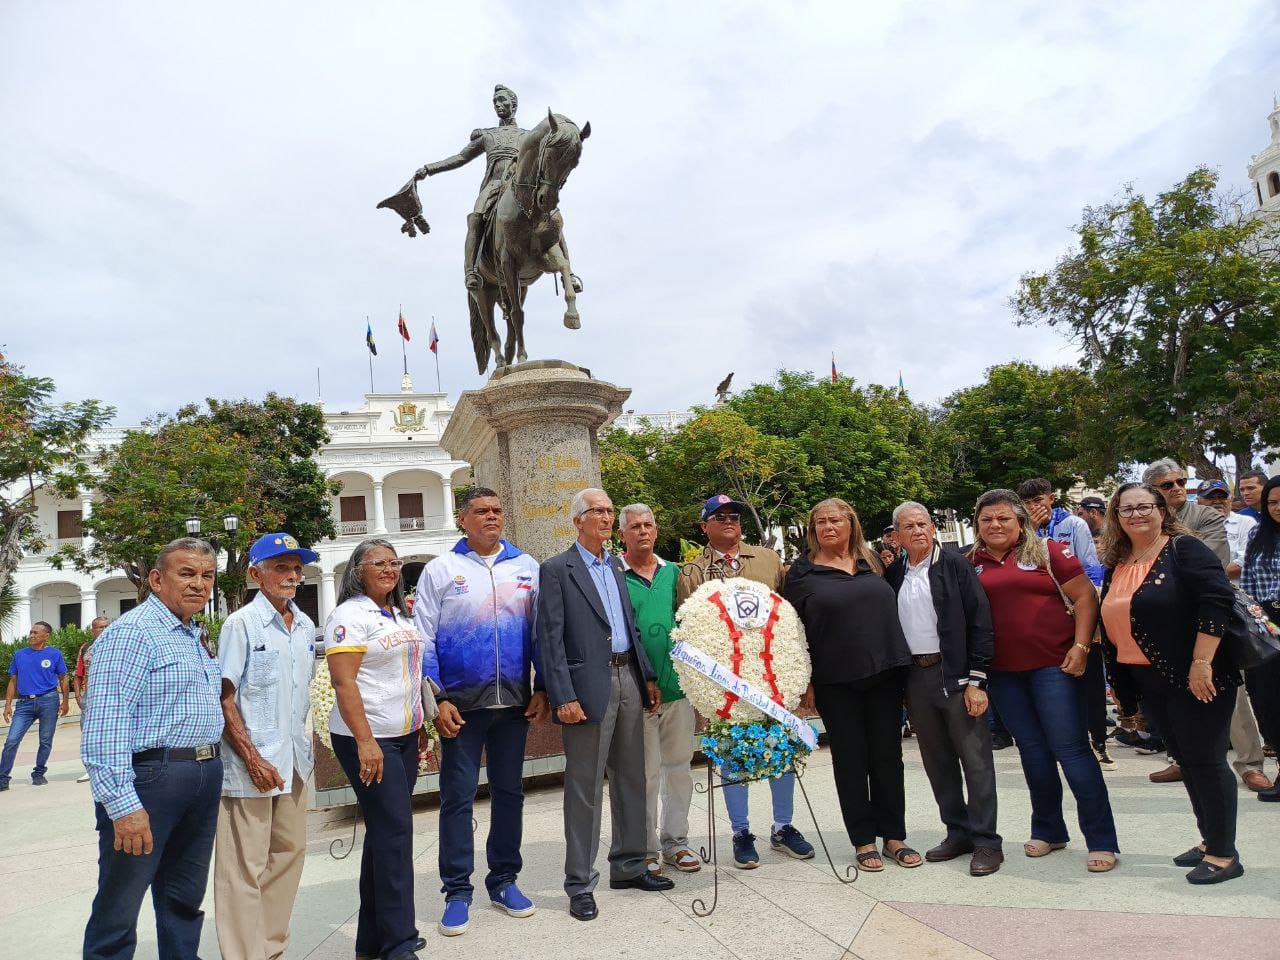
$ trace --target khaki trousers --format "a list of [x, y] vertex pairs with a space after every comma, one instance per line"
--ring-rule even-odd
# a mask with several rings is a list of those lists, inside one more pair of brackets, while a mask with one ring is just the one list
[[1235, 708], [1232, 717], [1230, 729], [1230, 741], [1235, 754], [1232, 765], [1238, 775], [1242, 775], [1249, 770], [1262, 771], [1264, 760], [1263, 742], [1246, 689], [1243, 685], [1237, 688]]
[[214, 903], [217, 934], [222, 960], [276, 960], [283, 956], [289, 940], [289, 923], [305, 859], [306, 837], [306, 784], [295, 774], [291, 792], [274, 797], [221, 798], [215, 846]]
[[[693, 739], [696, 721], [694, 709], [686, 698], [660, 705], [658, 713], [644, 718], [644, 742], [646, 789], [646, 827], [649, 858], [657, 859], [660, 855], [673, 856], [677, 851], [688, 848], [689, 812], [693, 789], [693, 780], [690, 767], [693, 751]], [[661, 818], [659, 812], [659, 798], [662, 802]]]

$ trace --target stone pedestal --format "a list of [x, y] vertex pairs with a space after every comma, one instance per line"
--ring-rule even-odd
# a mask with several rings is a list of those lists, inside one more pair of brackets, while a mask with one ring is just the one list
[[506, 538], [541, 561], [565, 549], [577, 537], [570, 513], [571, 498], [578, 490], [601, 485], [597, 430], [620, 413], [630, 390], [591, 378], [589, 372], [562, 360], [532, 361], [498, 369], [482, 389], [462, 393], [440, 441], [451, 457], [471, 463], [476, 483], [496, 490], [504, 502], [506, 517]]

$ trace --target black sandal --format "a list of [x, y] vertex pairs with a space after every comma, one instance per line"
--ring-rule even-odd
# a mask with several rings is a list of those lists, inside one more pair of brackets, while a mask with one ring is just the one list
[[[884, 862], [884, 858], [878, 849], [855, 854], [859, 869], [869, 872], [881, 872], [885, 869]], [[880, 861], [880, 866], [870, 866], [869, 862], [873, 860]]]
[[[900, 866], [906, 868], [914, 868], [922, 866], [923, 859], [918, 852], [904, 844], [895, 851], [891, 852], [886, 847], [883, 852], [885, 857], [892, 860]], [[916, 858], [915, 862], [906, 862], [904, 858], [913, 854]]]

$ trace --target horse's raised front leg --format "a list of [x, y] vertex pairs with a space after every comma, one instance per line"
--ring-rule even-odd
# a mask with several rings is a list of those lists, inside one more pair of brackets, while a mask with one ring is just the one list
[[566, 310], [563, 320], [565, 327], [569, 329], [580, 329], [581, 324], [576, 305], [577, 294], [574, 285], [566, 246], [562, 236], [560, 241], [547, 252], [546, 259], [547, 272], [558, 273], [561, 278], [566, 306]]

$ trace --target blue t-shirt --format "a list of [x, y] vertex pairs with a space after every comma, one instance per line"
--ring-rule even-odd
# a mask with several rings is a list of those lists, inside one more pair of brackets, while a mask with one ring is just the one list
[[17, 692], [19, 696], [27, 696], [43, 694], [58, 688], [58, 678], [66, 674], [67, 670], [64, 658], [59, 650], [49, 646], [36, 650], [28, 646], [15, 651], [9, 673], [17, 678]]

